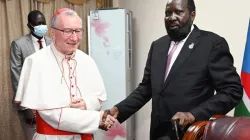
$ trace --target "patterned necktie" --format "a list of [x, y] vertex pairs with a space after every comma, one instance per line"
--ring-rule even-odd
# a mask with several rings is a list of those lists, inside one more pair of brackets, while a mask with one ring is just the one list
[[39, 45], [39, 49], [42, 49], [43, 48], [42, 44], [42, 40], [40, 40], [42, 39], [38, 40]]
[[167, 61], [166, 69], [165, 74], [165, 79], [164, 79], [165, 81], [168, 75], [168, 73], [170, 69], [170, 63], [173, 55], [178, 46], [178, 42], [176, 42], [172, 48], [168, 56]]

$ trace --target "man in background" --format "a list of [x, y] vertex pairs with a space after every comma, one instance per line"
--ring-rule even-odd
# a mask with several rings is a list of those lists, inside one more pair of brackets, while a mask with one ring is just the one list
[[147, 103], [152, 98], [151, 126], [150, 127], [150, 140], [177, 140], [177, 135], [172, 127], [175, 120], [179, 125], [178, 131], [181, 139], [185, 131], [190, 125], [196, 121], [208, 120], [213, 114], [226, 114], [238, 104], [242, 98], [243, 90], [240, 78], [233, 64], [233, 58], [231, 54], [226, 40], [222, 37], [214, 33], [208, 31], [200, 30], [197, 26], [193, 24], [196, 14], [194, 0], [171, 0], [166, 4], [165, 15], [164, 19], [166, 30], [168, 34], [154, 41], [153, 42], [149, 51], [148, 57], [144, 71], [144, 75], [142, 81], [139, 85], [127, 98], [116, 105], [110, 110], [110, 114], [116, 117], [121, 124]]
[[[45, 36], [47, 29], [46, 21], [44, 16], [40, 11], [36, 10], [32, 11], [28, 14], [28, 21], [27, 25], [30, 30], [30, 33], [15, 40], [11, 42], [10, 61], [10, 65], [11, 77], [13, 92], [14, 93], [13, 100], [14, 100], [16, 93], [18, 85], [19, 79], [24, 61], [26, 58], [37, 51], [38, 51], [44, 47], [48, 46], [52, 41], [49, 37]], [[18, 108], [19, 115], [26, 138], [27, 139], [32, 138], [35, 132], [36, 125], [35, 127], [36, 122], [34, 114], [31, 109], [22, 108], [17, 105], [17, 110]]]

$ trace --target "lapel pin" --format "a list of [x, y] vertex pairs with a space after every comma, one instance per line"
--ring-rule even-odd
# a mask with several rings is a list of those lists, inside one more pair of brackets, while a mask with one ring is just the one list
[[193, 49], [194, 45], [194, 43], [192, 43], [189, 45], [189, 49]]

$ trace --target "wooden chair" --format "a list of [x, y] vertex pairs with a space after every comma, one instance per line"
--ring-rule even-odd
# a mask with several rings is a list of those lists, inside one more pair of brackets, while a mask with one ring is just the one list
[[183, 140], [250, 140], [250, 117], [232, 117], [221, 115], [215, 115], [211, 117], [209, 121], [202, 121], [196, 122], [188, 128], [183, 138]]

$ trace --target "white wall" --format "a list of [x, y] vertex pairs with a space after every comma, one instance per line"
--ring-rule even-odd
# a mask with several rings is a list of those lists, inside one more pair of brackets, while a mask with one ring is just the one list
[[[247, 28], [250, 15], [249, 4], [250, 6], [250, 0], [244, 0], [236, 1], [228, 0], [195, 0], [197, 12], [196, 18], [194, 23], [201, 29], [212, 31], [226, 38], [229, 44], [231, 52], [234, 58], [236, 67], [238, 72], [241, 72], [241, 67], [245, 44], [247, 31]], [[140, 81], [141, 81], [146, 60], [149, 49], [152, 41], [166, 34], [163, 20], [165, 7], [167, 0], [115, 0], [115, 6], [118, 7], [129, 9], [133, 12], [134, 22], [134, 26], [133, 39], [134, 41], [133, 46], [134, 52], [133, 56], [134, 60], [135, 78], [135, 88]], [[136, 115], [136, 140], [149, 140], [149, 130], [151, 107], [151, 102], [150, 102], [142, 108]], [[233, 110], [228, 114], [233, 116]]]

